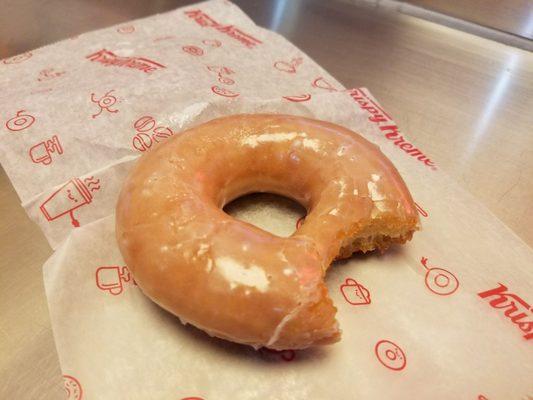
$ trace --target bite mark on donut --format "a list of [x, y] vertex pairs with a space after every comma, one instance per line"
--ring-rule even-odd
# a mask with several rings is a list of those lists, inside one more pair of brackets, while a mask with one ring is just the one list
[[278, 325], [277, 325], [272, 334], [265, 347], [269, 347], [276, 343], [283, 329], [288, 322], [294, 318], [303, 307], [307, 305], [307, 303], [303, 304], [298, 305], [286, 315], [282, 319]]

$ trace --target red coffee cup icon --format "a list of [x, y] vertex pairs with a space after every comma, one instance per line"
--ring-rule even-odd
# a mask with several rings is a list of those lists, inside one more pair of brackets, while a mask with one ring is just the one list
[[122, 267], [116, 266], [101, 266], [96, 271], [96, 284], [98, 288], [104, 291], [108, 291], [111, 295], [118, 295], [123, 292], [124, 287], [124, 283], [132, 280], [131, 274], [126, 266]]
[[344, 297], [347, 302], [352, 305], [363, 305], [371, 303], [371, 299], [369, 291], [362, 285], [355, 280], [351, 278], [346, 278], [345, 283], [340, 286], [340, 290]]
[[49, 165], [52, 161], [51, 153], [57, 152], [57, 154], [63, 154], [63, 149], [56, 134], [51, 139], [41, 142], [35, 145], [30, 148], [29, 153], [31, 160], [35, 163], [41, 163], [45, 165]]
[[72, 179], [61, 187], [42, 203], [40, 210], [48, 221], [52, 221], [66, 214], [70, 216], [72, 225], [75, 227], [80, 227], [79, 221], [74, 217], [73, 212], [77, 209], [86, 204], [91, 203], [93, 197], [91, 192], [100, 189], [99, 180], [92, 177], [82, 180], [78, 178]]

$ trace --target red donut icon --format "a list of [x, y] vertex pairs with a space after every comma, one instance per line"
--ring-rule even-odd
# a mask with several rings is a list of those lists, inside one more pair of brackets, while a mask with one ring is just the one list
[[425, 277], [425, 284], [430, 291], [438, 295], [445, 296], [453, 294], [457, 290], [459, 286], [459, 282], [455, 275], [449, 271], [445, 269], [436, 267], [429, 268], [427, 264], [428, 260], [426, 257], [422, 257], [421, 262], [422, 264], [427, 270]]
[[83, 392], [82, 387], [79, 381], [75, 378], [71, 376], [67, 375], [63, 375], [64, 381], [64, 388], [67, 394], [67, 400], [82, 400]]
[[191, 55], [196, 56], [202, 56], [204, 55], [204, 51], [199, 47], [191, 45], [187, 45], [189, 46], [183, 46], [182, 49], [185, 52]]
[[240, 94], [224, 88], [215, 85], [211, 87], [211, 89], [215, 94], [226, 97], [236, 97], [240, 95]]
[[19, 110], [14, 117], [8, 120], [5, 125], [8, 130], [13, 131], [20, 131], [30, 127], [35, 121], [35, 117], [29, 114], [25, 114], [25, 110]]
[[376, 356], [382, 365], [391, 370], [398, 371], [403, 370], [406, 366], [407, 362], [405, 354], [401, 348], [397, 345], [391, 341], [387, 340], [380, 340], [375, 346], [375, 352]]
[[22, 62], [32, 57], [32, 53], [31, 52], [27, 52], [8, 58], [4, 59], [3, 62], [5, 64], [17, 64]]
[[129, 34], [134, 32], [135, 31], [135, 27], [132, 25], [126, 25], [128, 26], [124, 26], [117, 28], [117, 32], [123, 34]]
[[311, 95], [309, 94], [302, 94], [304, 95], [287, 96], [283, 96], [283, 98], [292, 102], [303, 102], [307, 101], [311, 99]]

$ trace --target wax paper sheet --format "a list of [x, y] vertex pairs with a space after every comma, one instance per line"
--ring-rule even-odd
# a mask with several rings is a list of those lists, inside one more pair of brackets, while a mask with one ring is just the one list
[[[0, 159], [30, 217], [38, 224], [56, 251], [44, 266], [44, 278], [54, 333], [68, 399], [415, 399], [525, 399], [533, 395], [533, 317], [531, 305], [533, 289], [533, 251], [440, 170], [437, 161], [407, 137], [366, 88], [347, 89], [297, 48], [277, 34], [258, 27], [237, 7], [228, 1], [210, 1], [87, 34], [0, 61]], [[381, 148], [398, 168], [416, 200], [423, 228], [409, 244], [380, 254], [358, 255], [332, 266], [326, 280], [344, 333], [341, 343], [299, 352], [258, 350], [212, 338], [160, 309], [142, 294], [123, 261], [114, 240], [114, 207], [123, 179], [139, 155], [188, 128], [223, 115], [259, 112], [289, 113], [331, 121], [358, 132]], [[290, 235], [302, 214], [266, 200], [235, 209], [233, 214], [281, 235]]]

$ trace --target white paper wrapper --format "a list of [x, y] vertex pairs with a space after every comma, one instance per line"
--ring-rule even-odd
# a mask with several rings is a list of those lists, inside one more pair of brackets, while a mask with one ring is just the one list
[[[39, 225], [56, 251], [44, 266], [44, 277], [54, 334], [69, 399], [179, 399], [190, 397], [205, 399], [460, 399], [522, 399], [533, 394], [533, 251], [437, 168], [434, 160], [406, 138], [366, 89], [345, 90], [336, 80], [285, 39], [256, 25], [234, 5], [225, 1], [211, 1], [74, 38], [0, 62], [0, 159], [31, 218]], [[380, 255], [356, 256], [329, 269], [327, 281], [343, 331], [343, 341], [332, 346], [295, 352], [260, 351], [216, 339], [181, 323], [147, 299], [136, 286], [115, 245], [113, 212], [120, 185], [137, 157], [167, 137], [219, 116], [247, 112], [271, 112], [297, 114], [335, 122], [358, 132], [380, 146], [400, 171], [420, 207], [423, 228], [409, 244]], [[286, 235], [293, 230], [297, 214], [262, 204], [242, 212], [247, 219]]]

